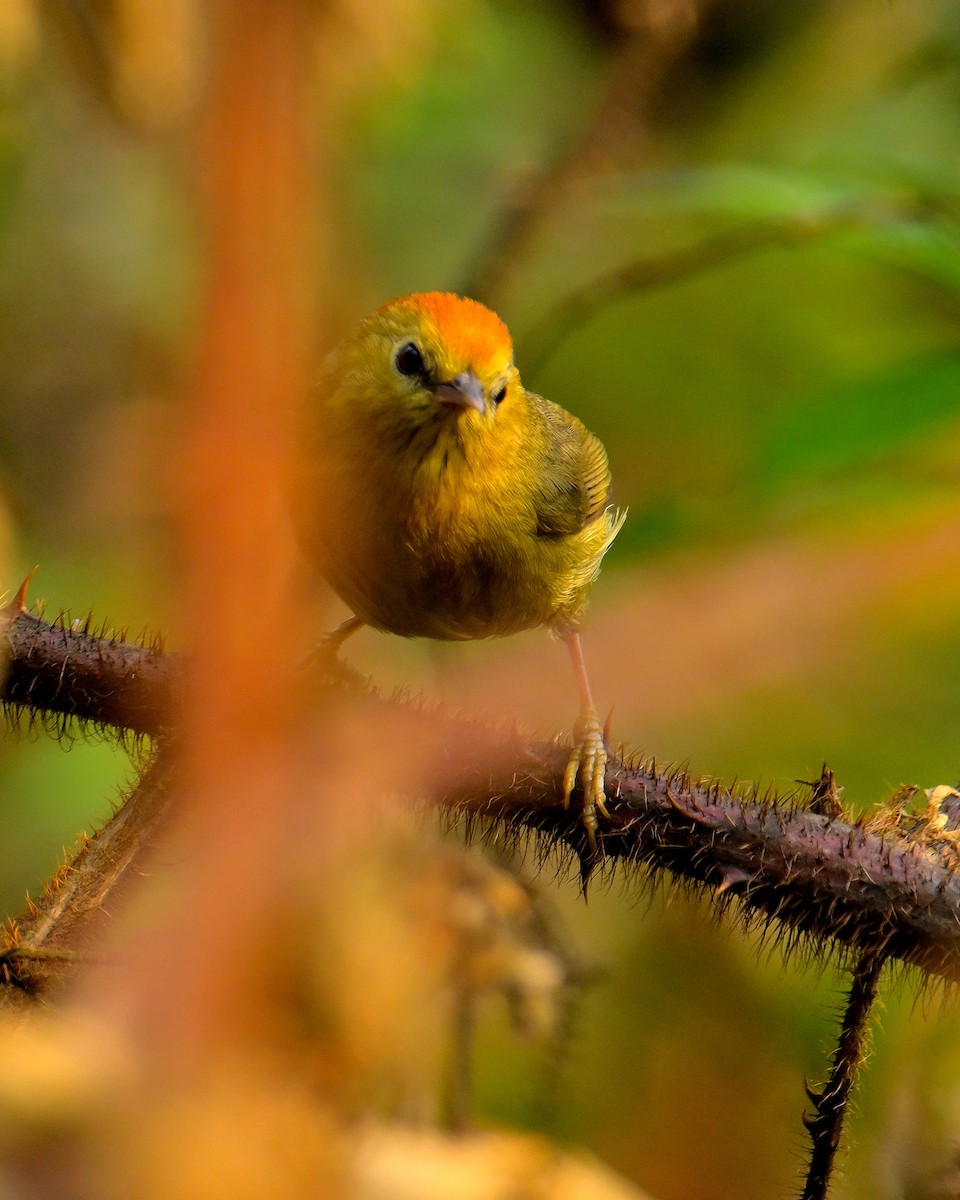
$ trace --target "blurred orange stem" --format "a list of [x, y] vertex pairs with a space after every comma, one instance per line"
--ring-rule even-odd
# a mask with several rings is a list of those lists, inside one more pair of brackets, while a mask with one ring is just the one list
[[306, 268], [310, 195], [309, 61], [316, 6], [305, 0], [219, 0], [209, 6], [209, 79], [200, 120], [198, 191], [205, 263], [192, 413], [188, 414], [180, 490], [185, 568], [184, 603], [192, 636], [193, 668], [186, 687], [182, 752], [189, 873], [175, 913], [140, 967], [134, 990], [134, 1020], [145, 1026], [145, 1042], [156, 1054], [187, 1062], [214, 1037], [228, 1041], [257, 1018], [264, 990], [256, 984], [257, 952], [266, 940], [295, 798], [287, 742], [294, 709], [289, 677], [298, 649], [290, 609], [294, 594], [294, 565], [285, 513], [293, 451], [293, 418], [306, 387], [312, 324]]

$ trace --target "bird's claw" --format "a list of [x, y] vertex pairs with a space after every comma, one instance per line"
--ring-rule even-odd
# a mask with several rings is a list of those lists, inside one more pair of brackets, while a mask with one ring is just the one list
[[592, 709], [583, 709], [574, 728], [574, 745], [564, 773], [563, 786], [564, 807], [568, 808], [573, 793], [579, 781], [582, 791], [581, 820], [585, 830], [591, 854], [596, 852], [597, 844], [598, 814], [607, 819], [610, 815], [606, 806], [605, 783], [605, 772], [607, 756], [603, 727], [596, 712]]

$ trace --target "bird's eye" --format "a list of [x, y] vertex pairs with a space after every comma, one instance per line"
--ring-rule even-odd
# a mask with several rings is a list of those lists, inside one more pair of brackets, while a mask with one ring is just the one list
[[506, 396], [507, 388], [505, 383], [499, 389], [493, 396], [492, 399], [494, 405], [498, 406], [502, 403]]
[[408, 342], [397, 350], [394, 361], [397, 370], [404, 376], [419, 376], [425, 374], [425, 364], [421, 351], [414, 342]]

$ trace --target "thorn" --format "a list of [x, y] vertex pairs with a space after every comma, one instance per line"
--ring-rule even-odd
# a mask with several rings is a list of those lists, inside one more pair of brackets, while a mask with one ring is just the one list
[[578, 849], [580, 889], [585, 904], [588, 900], [588, 885], [598, 861], [598, 855], [594, 847], [587, 852]]
[[843, 789], [837, 786], [834, 773], [825, 761], [822, 765], [820, 778], [814, 781], [802, 780], [796, 782], [811, 787], [812, 793], [808, 806], [809, 811], [832, 818], [841, 818], [843, 811], [840, 798]]
[[580, 836], [573, 846], [578, 857], [579, 869], [580, 888], [584, 901], [588, 901], [588, 884], [602, 856], [598, 851], [595, 837], [578, 822], [580, 829]]
[[715, 890], [715, 894], [719, 895], [730, 889], [752, 881], [753, 877], [750, 873], [741, 869], [733, 867], [722, 868], [722, 878]]
[[602, 734], [604, 746], [609, 749], [610, 737], [612, 726], [613, 715], [615, 706], [611, 706], [604, 723]]
[[30, 571], [20, 585], [14, 597], [7, 607], [7, 611], [15, 616], [26, 611], [26, 601], [28, 588], [39, 566], [35, 565]]
[[682, 814], [686, 818], [698, 824], [709, 824], [706, 820], [700, 813], [689, 810], [682, 805], [675, 795], [672, 790], [668, 787], [666, 791], [667, 800], [675, 810]]
[[824, 1097], [823, 1092], [817, 1092], [805, 1079], [804, 1084], [804, 1090], [808, 1098], [818, 1111]]

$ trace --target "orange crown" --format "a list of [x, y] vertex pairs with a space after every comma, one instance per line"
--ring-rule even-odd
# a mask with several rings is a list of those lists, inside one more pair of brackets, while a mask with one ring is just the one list
[[489, 362], [492, 358], [512, 358], [512, 344], [508, 328], [494, 312], [478, 302], [452, 293], [435, 291], [409, 295], [392, 300], [381, 306], [380, 312], [411, 310], [420, 314], [432, 325], [443, 344], [458, 351], [467, 359], [475, 363]]

